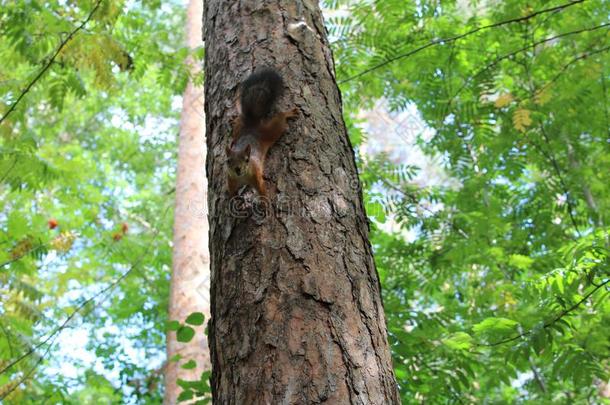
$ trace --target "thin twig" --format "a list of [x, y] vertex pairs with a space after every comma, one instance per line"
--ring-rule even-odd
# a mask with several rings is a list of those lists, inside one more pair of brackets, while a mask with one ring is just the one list
[[[564, 195], [566, 196], [567, 208], [570, 219], [578, 237], [582, 237], [574, 215], [575, 208], [573, 205], [571, 199], [571, 194], [562, 174], [561, 170], [553, 152], [552, 145], [542, 122], [539, 126], [548, 150], [545, 154], [541, 147], [539, 149], [548, 160], [549, 160], [558, 179]], [[529, 91], [532, 95], [536, 94], [535, 87], [527, 59], [525, 61], [526, 65], [525, 65], [529, 86]], [[578, 57], [563, 67], [558, 74], [554, 77], [550, 83], [557, 79], [574, 61], [578, 60]], [[535, 142], [531, 142], [535, 145]]]
[[[563, 311], [553, 319], [543, 325], [543, 328], [547, 328], [551, 326], [565, 316], [577, 308], [590, 297], [601, 288], [606, 285], [610, 283], [610, 279], [609, 279], [602, 283], [597, 286], [571, 307], [566, 309]], [[532, 333], [532, 331], [530, 330], [512, 337], [496, 342], [488, 344], [480, 344], [483, 346], [489, 346], [491, 347], [496, 346], [516, 340], [521, 338]]]
[[2, 263], [0, 263], [0, 268], [9, 265], [14, 262], [18, 261], [24, 257], [28, 255], [37, 251], [46, 246], [43, 244], [34, 247], [28, 250], [22, 254], [14, 257]]
[[455, 99], [472, 81], [472, 80], [476, 78], [501, 62], [523, 52], [542, 44], [567, 36], [574, 35], [599, 29], [610, 26], [610, 23], [605, 23], [600, 25], [567, 32], [539, 40], [521, 48], [500, 56], [492, 61], [473, 75], [468, 77], [460, 88], [447, 103], [447, 111]]
[[[610, 46], [608, 46], [603, 48], [597, 49], [589, 52], [585, 52], [578, 56], [574, 58], [569, 62], [563, 66], [555, 76], [541, 87], [533, 92], [529, 97], [524, 98], [519, 100], [524, 101], [529, 100], [542, 92], [560, 78], [567, 70], [570, 66], [580, 61], [588, 58], [596, 54], [606, 52], [610, 50]], [[603, 81], [603, 74], [602, 79]]]
[[351, 81], [396, 61], [413, 55], [430, 47], [437, 45], [442, 45], [457, 41], [471, 35], [484, 30], [499, 27], [504, 25], [526, 21], [539, 15], [551, 12], [560, 11], [579, 3], [582, 3], [587, 0], [577, 0], [550, 8], [541, 10], [525, 16], [511, 19], [499, 22], [476, 28], [463, 34], [457, 35], [452, 37], [434, 40], [415, 49], [388, 59], [355, 75], [337, 82], [341, 84]]
[[546, 385], [544, 381], [543, 377], [539, 372], [530, 355], [528, 358], [529, 364], [530, 362], [530, 367], [533, 373], [534, 377], [540, 388], [543, 393], [547, 393]]
[[[69, 322], [85, 307], [90, 303], [95, 301], [98, 297], [111, 292], [123, 280], [139, 265], [143, 258], [149, 251], [148, 247], [130, 267], [115, 280], [104, 288], [83, 302], [66, 318], [64, 322], [53, 330], [46, 338], [36, 345], [32, 347], [26, 352], [11, 362], [0, 371], [0, 375], [1, 375], [27, 357], [33, 354], [38, 349], [44, 345], [55, 336], [68, 326]], [[147, 246], [150, 247], [160, 233], [160, 226]], [[164, 219], [170, 207], [167, 207], [163, 215], [162, 220]], [[102, 300], [96, 304], [96, 306], [105, 301]]]
[[7, 343], [9, 350], [9, 351], [11, 358], [14, 354], [13, 347], [11, 341], [11, 337], [8, 331], [1, 321], [0, 323], [0, 327], [2, 330], [6, 338]]
[[2, 117], [0, 117], [0, 124], [7, 118], [9, 114], [13, 112], [17, 106], [34, 85], [44, 74], [54, 62], [56, 58], [65, 46], [74, 36], [78, 32], [83, 29], [85, 25], [89, 22], [101, 4], [102, 0], [98, 0], [86, 19], [65, 38], [60, 44], [60, 45], [44, 66], [29, 84], [24, 89]]
[[543, 124], [540, 124], [541, 132], [549, 150], [549, 157], [554, 170], [559, 180], [563, 190], [564, 194], [566, 194], [566, 200], [568, 211], [569, 216], [571, 220], [573, 226], [578, 236], [581, 237], [581, 234], [579, 229], [575, 218], [573, 212], [575, 209], [571, 201], [571, 194], [564, 179], [562, 174], [558, 163], [552, 152], [550, 141]]
[[15, 158], [11, 166], [10, 167], [3, 176], [0, 180], [0, 183], [3, 183], [6, 179], [10, 173], [14, 168], [16, 165], [18, 161], [18, 160], [15, 156]]
[[6, 398], [20, 385], [28, 379], [42, 362], [45, 358], [54, 344], [57, 337], [56, 335], [51, 341], [43, 354], [36, 362], [27, 373], [26, 373], [17, 381], [12, 384], [11, 388], [4, 392], [0, 398], [1, 401]]

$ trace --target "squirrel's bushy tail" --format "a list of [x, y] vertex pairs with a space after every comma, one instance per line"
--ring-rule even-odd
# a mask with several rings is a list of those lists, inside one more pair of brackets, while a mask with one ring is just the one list
[[241, 96], [240, 101], [242, 114], [246, 122], [251, 124], [258, 123], [270, 113], [275, 103], [281, 96], [283, 89], [283, 79], [277, 71], [271, 68], [264, 68], [255, 71], [241, 84]]

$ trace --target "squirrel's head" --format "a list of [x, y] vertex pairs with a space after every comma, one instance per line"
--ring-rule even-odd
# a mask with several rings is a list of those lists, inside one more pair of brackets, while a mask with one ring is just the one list
[[226, 148], [227, 160], [230, 173], [234, 176], [239, 177], [249, 174], [249, 164], [251, 152], [251, 145], [247, 145], [246, 147], [241, 150], [235, 150], [235, 145], [233, 144], [229, 147], [228, 145]]

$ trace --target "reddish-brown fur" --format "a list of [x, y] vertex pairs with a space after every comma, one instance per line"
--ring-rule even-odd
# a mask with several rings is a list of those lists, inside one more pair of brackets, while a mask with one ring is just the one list
[[261, 196], [266, 196], [266, 188], [263, 177], [265, 161], [269, 148], [274, 145], [288, 128], [287, 119], [297, 116], [298, 111], [296, 108], [290, 111], [277, 113], [272, 117], [251, 126], [246, 125], [241, 116], [234, 121], [233, 126], [231, 146], [226, 149], [229, 164], [228, 189], [231, 196], [235, 195], [241, 186], [249, 185], [255, 188]]

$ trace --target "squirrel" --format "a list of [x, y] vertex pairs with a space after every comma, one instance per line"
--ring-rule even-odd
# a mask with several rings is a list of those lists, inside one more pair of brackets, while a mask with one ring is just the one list
[[270, 116], [274, 106], [283, 93], [284, 81], [276, 70], [269, 68], [254, 71], [241, 85], [239, 103], [240, 115], [233, 121], [232, 138], [231, 145], [226, 147], [228, 167], [228, 192], [233, 197], [244, 184], [254, 187], [262, 197], [266, 197], [266, 189], [263, 177], [266, 156], [269, 150], [278, 140], [288, 128], [287, 119], [297, 116], [297, 108], [284, 112], [278, 112], [272, 116]]

